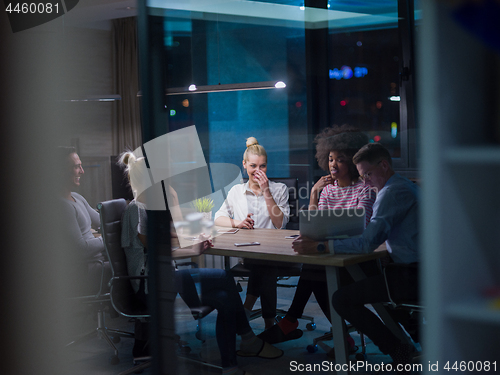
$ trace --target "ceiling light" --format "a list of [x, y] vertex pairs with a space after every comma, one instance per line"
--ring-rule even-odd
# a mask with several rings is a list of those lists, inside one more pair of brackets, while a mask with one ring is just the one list
[[220, 92], [241, 91], [248, 90], [271, 89], [277, 88], [278, 89], [286, 88], [286, 84], [282, 81], [265, 81], [263, 82], [237, 83], [235, 84], [223, 84], [213, 85], [197, 86], [193, 84], [187, 88], [183, 87], [175, 88], [170, 88], [166, 90], [166, 95], [177, 95], [186, 94], [205, 93]]
[[62, 99], [59, 101], [68, 102], [109, 102], [114, 101], [121, 100], [121, 96], [119, 95], [89, 95], [84, 97], [71, 99]]

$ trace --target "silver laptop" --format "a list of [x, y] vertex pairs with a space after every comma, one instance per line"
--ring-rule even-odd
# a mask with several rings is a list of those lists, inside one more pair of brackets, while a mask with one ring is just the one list
[[365, 222], [365, 214], [364, 210], [354, 208], [344, 209], [317, 210], [303, 210], [299, 212], [299, 224], [300, 234], [317, 241], [339, 238], [345, 238], [359, 235], [363, 233]]

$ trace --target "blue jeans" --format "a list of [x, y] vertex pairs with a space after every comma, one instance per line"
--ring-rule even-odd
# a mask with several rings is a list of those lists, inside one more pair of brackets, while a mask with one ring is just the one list
[[[180, 295], [189, 307], [208, 306], [215, 308], [218, 312], [216, 324], [216, 337], [221, 357], [221, 361], [222, 367], [231, 367], [237, 365], [236, 354], [236, 334], [241, 335], [248, 332], [252, 329], [249, 324], [238, 292], [233, 278], [228, 275], [224, 270], [216, 269], [185, 269], [176, 271], [176, 285]], [[199, 283], [201, 287], [201, 294], [199, 297], [195, 283]]]

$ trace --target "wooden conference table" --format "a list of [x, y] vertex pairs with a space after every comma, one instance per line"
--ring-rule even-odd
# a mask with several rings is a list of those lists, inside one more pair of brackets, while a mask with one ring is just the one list
[[[338, 288], [339, 277], [338, 272], [339, 267], [346, 267], [355, 280], [362, 280], [365, 276], [358, 264], [367, 261], [383, 257], [388, 254], [384, 244], [376, 251], [369, 254], [331, 254], [301, 255], [296, 253], [292, 248], [292, 239], [286, 239], [285, 237], [299, 234], [299, 231], [289, 230], [261, 229], [246, 230], [240, 229], [236, 234], [227, 233], [216, 236], [214, 240], [214, 247], [207, 250], [205, 254], [275, 261], [292, 262], [326, 266], [328, 293], [331, 307], [331, 297]], [[336, 364], [348, 364], [348, 354], [344, 339], [344, 326], [340, 317], [332, 307], [331, 314], [332, 330], [336, 360]], [[400, 328], [395, 325], [383, 308], [374, 306], [377, 312], [390, 328], [401, 337]], [[260, 242], [258, 246], [244, 246], [238, 247], [234, 244], [246, 242]], [[347, 374], [347, 371], [340, 371], [339, 374]]]

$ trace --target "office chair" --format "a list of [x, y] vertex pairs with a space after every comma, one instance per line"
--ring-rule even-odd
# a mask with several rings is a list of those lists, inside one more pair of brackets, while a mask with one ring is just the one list
[[[298, 178], [269, 178], [270, 181], [284, 184], [288, 187], [289, 197], [288, 201], [290, 210], [290, 216], [289, 221], [286, 226], [286, 229], [299, 230], [298, 205]], [[296, 285], [284, 284], [279, 283], [280, 280], [286, 280], [292, 277], [300, 276], [302, 265], [297, 263], [283, 263], [277, 273], [278, 279], [277, 287], [296, 287]], [[250, 270], [245, 268], [244, 264], [239, 263], [230, 269], [230, 271], [234, 276], [239, 278], [237, 282], [238, 290], [242, 292], [242, 288], [239, 282], [247, 281], [250, 274]], [[314, 322], [314, 317], [304, 315], [300, 318], [309, 321], [306, 326], [308, 330], [313, 330], [317, 327]], [[262, 316], [262, 309], [257, 309], [252, 311], [249, 320], [253, 320]], [[281, 309], [276, 309], [278, 322], [287, 312]], [[249, 179], [245, 178], [242, 182], [246, 183]], [[226, 260], [225, 264], [229, 264], [228, 260]]]
[[[112, 272], [112, 277], [109, 282], [110, 288], [110, 299], [112, 306], [117, 313], [125, 317], [139, 319], [145, 319], [149, 317], [146, 306], [137, 298], [130, 283], [130, 280], [144, 278], [144, 276], [133, 277], [128, 275], [125, 255], [121, 246], [121, 218], [124, 211], [127, 206], [127, 202], [123, 199], [118, 199], [99, 203], [97, 207], [100, 214], [101, 227], [101, 231], [105, 248], [110, 264]], [[135, 338], [134, 333], [128, 332], [122, 336], [131, 338]], [[116, 364], [119, 362], [118, 351], [115, 347]]]
[[[122, 316], [136, 319], [140, 321], [147, 322], [150, 317], [147, 307], [137, 296], [133, 290], [130, 281], [140, 279], [147, 279], [148, 275], [129, 276], [128, 274], [125, 253], [121, 245], [121, 221], [122, 215], [127, 206], [127, 202], [123, 198], [99, 203], [97, 207], [100, 213], [101, 227], [102, 234], [105, 247], [110, 263], [112, 271], [112, 277], [110, 281], [110, 297], [113, 308]], [[190, 309], [194, 319], [198, 320], [209, 314], [214, 309], [205, 305], [199, 307]], [[149, 357], [143, 357], [139, 358], [134, 358], [134, 366], [140, 361], [147, 361], [125, 372], [127, 374], [149, 367], [151, 358]], [[181, 354], [187, 354], [191, 351], [179, 338], [178, 343], [181, 350]], [[214, 366], [202, 361], [196, 361], [196, 362], [213, 367]], [[135, 338], [134, 333], [129, 333], [128, 337]]]
[[389, 309], [397, 312], [401, 310], [409, 312], [410, 320], [404, 327], [407, 332], [416, 344], [419, 340], [419, 326], [422, 322], [421, 314], [424, 310], [424, 306], [420, 303], [419, 292], [419, 263], [413, 263], [407, 264], [399, 263], [389, 263], [384, 267], [383, 271], [385, 283], [389, 299], [389, 302], [385, 304]]
[[[126, 334], [125, 332], [107, 328], [105, 324], [105, 314], [109, 309], [111, 300], [109, 292], [106, 292], [108, 280], [105, 279], [105, 262], [97, 259], [85, 262], [87, 266], [93, 263], [100, 265], [101, 272], [98, 291], [94, 294], [87, 294], [70, 297], [69, 300], [90, 306], [94, 309], [97, 316], [97, 327], [90, 332], [79, 337], [65, 345], [65, 347], [69, 347], [95, 336], [106, 341], [110, 347], [114, 350], [114, 354], [110, 358], [110, 363], [114, 365], [118, 363], [117, 350], [114, 344], [120, 342], [120, 337]], [[110, 311], [110, 315], [113, 315], [114, 311]]]
[[[405, 264], [401, 263], [385, 263], [383, 270], [385, 285], [388, 295], [389, 301], [382, 304], [394, 312], [388, 311], [392, 317], [396, 318], [394, 311], [404, 310], [408, 311], [412, 316], [422, 312], [425, 308], [419, 303], [418, 276], [418, 263]], [[333, 350], [325, 344], [321, 344], [322, 341], [333, 340], [331, 331], [322, 336], [314, 339], [312, 345], [308, 345], [306, 349], [311, 353], [318, 351], [318, 344], [320, 344], [329, 356], [334, 356]], [[419, 317], [414, 320], [414, 327], [403, 326], [415, 343], [419, 343], [418, 324]], [[366, 345], [365, 338], [362, 332], [359, 332], [361, 340], [362, 349], [361, 353], [356, 353], [356, 360], [362, 361], [366, 360]], [[348, 330], [355, 330], [355, 326], [347, 325]], [[415, 356], [420, 355], [416, 350]]]
[[[321, 347], [327, 354], [329, 358], [335, 359], [335, 353], [334, 348], [332, 348], [323, 342], [326, 341], [333, 341], [333, 336], [331, 328], [330, 330], [321, 336], [314, 338], [312, 344], [307, 346], [306, 349], [309, 353], [314, 353], [318, 351], [318, 347]], [[362, 351], [359, 353], [356, 353], [360, 348], [355, 345], [350, 354], [356, 354], [356, 360], [361, 361], [366, 360], [366, 341], [363, 333], [358, 331], [360, 335], [361, 343], [361, 347]], [[351, 332], [356, 331], [355, 327], [348, 323], [347, 328], [347, 333]]]

